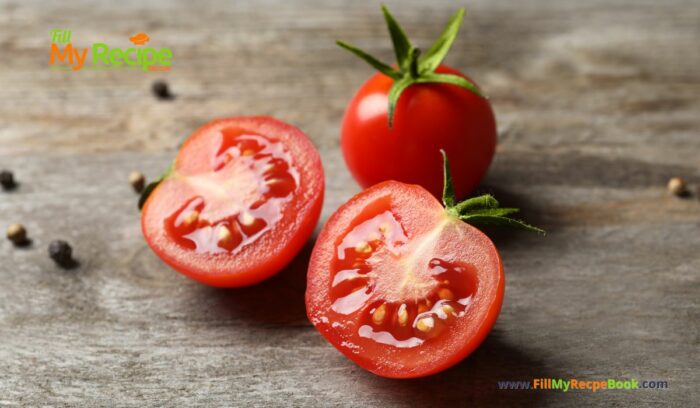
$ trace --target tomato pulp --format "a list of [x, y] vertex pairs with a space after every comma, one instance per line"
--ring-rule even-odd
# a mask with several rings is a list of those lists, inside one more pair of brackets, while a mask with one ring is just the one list
[[142, 210], [142, 230], [147, 242], [157, 255], [176, 270], [193, 279], [212, 286], [231, 287], [250, 285], [274, 275], [293, 259], [311, 234], [319, 218], [324, 192], [324, 179], [320, 156], [309, 140], [299, 129], [270, 117], [238, 117], [213, 121], [194, 132], [182, 146], [169, 173], [151, 193]]
[[388, 181], [374, 186], [360, 193], [338, 209], [330, 218], [319, 235], [311, 257], [307, 278], [306, 302], [309, 319], [330, 343], [357, 364], [379, 375], [394, 378], [411, 378], [425, 376], [444, 370], [465, 358], [481, 343], [493, 326], [500, 311], [504, 290], [503, 266], [496, 248], [482, 232], [453, 216], [427, 191], [420, 186]]
[[[341, 144], [345, 160], [352, 174], [361, 186], [365, 188], [385, 180], [393, 180], [420, 185], [429, 190], [434, 196], [439, 197], [442, 191], [442, 178], [440, 149], [444, 149], [450, 158], [457, 198], [463, 197], [475, 189], [487, 171], [494, 155], [497, 138], [495, 117], [488, 100], [464, 88], [452, 84], [428, 83], [411, 85], [403, 92], [396, 105], [392, 127], [388, 127], [388, 94], [394, 82], [392, 78], [378, 72], [360, 88], [347, 107], [342, 123]], [[442, 65], [435, 69], [437, 73], [455, 74], [468, 79], [465, 75], [452, 68]]]

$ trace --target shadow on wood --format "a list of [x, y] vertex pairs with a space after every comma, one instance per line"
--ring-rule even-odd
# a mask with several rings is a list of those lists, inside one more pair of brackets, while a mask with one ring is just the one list
[[235, 317], [246, 320], [253, 324], [280, 324], [285, 326], [294, 325], [310, 325], [307, 319], [304, 299], [306, 284], [306, 273], [311, 252], [315, 240], [311, 239], [302, 249], [287, 267], [277, 275], [259, 284], [244, 288], [230, 289], [214, 288], [200, 285], [196, 288], [200, 293], [202, 298], [208, 298], [213, 299], [213, 308], [211, 312], [223, 318]]
[[551, 396], [551, 392], [526, 390], [499, 390], [497, 381], [529, 381], [534, 378], [557, 377], [556, 373], [549, 372], [547, 367], [551, 367], [543, 356], [536, 356], [505, 342], [495, 330], [476, 351], [465, 360], [448, 370], [429, 377], [412, 380], [394, 380], [378, 377], [368, 373], [360, 379], [367, 382], [368, 389], [375, 388], [388, 389], [392, 392], [385, 392], [388, 398], [393, 399], [398, 405], [409, 406], [452, 407], [459, 406], [485, 406], [489, 407], [506, 406], [543, 406], [546, 399]]

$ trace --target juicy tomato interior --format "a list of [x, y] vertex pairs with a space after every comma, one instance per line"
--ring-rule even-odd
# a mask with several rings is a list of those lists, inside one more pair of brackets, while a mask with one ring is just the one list
[[349, 201], [330, 218], [320, 235], [312, 255], [307, 282], [307, 310], [310, 320], [333, 345], [362, 367], [385, 377], [407, 378], [424, 376], [443, 370], [460, 361], [475, 349], [491, 329], [500, 310], [504, 287], [503, 270], [497, 251], [489, 239], [478, 230], [450, 216], [431, 194], [421, 187], [394, 182], [385, 182], [368, 189]]
[[194, 133], [183, 145], [174, 163], [174, 170], [153, 192], [144, 206], [142, 224], [147, 241], [158, 255], [177, 270], [201, 282], [217, 286], [241, 286], [257, 282], [274, 274], [290, 261], [312, 232], [318, 219], [323, 197], [323, 174], [319, 155], [305, 136], [297, 129], [271, 118], [232, 118], [213, 122]]
[[[299, 173], [292, 164], [292, 159], [281, 143], [260, 135], [250, 133], [238, 128], [224, 128], [216, 140], [218, 145], [209, 161], [188, 162], [186, 157], [177, 164], [184, 163], [178, 176], [180, 181], [189, 184], [193, 194], [182, 203], [179, 208], [165, 219], [166, 232], [180, 245], [200, 253], [235, 253], [245, 246], [253, 242], [280, 221], [284, 204], [290, 200], [299, 183]], [[194, 169], [185, 167], [191, 163]]]

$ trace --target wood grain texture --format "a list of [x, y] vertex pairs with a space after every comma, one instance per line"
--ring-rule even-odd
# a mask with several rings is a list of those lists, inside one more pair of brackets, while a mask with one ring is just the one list
[[[307, 321], [304, 308], [305, 268], [312, 242], [284, 272], [261, 285], [236, 291], [203, 287], [171, 271], [150, 252], [141, 237], [134, 195], [125, 181], [130, 170], [140, 169], [153, 178], [166, 166], [180, 141], [198, 126], [217, 116], [267, 113], [302, 127], [321, 150], [328, 179], [323, 219], [359, 189], [346, 171], [339, 151], [338, 130], [344, 106], [371, 70], [332, 43], [339, 37], [389, 59], [391, 52], [377, 3], [348, 1], [152, 2], [127, 0], [112, 3], [0, 1], [0, 167], [13, 169], [21, 185], [13, 192], [0, 194], [0, 226], [22, 221], [34, 240], [30, 248], [14, 249], [7, 240], [0, 244], [0, 406], [689, 406], [699, 401], [700, 202], [696, 196], [683, 200], [667, 196], [664, 182], [676, 174], [700, 185], [700, 2], [692, 0], [642, 1], [469, 1], [465, 26], [447, 61], [475, 77], [490, 96], [499, 121], [500, 141], [497, 157], [481, 190], [494, 192], [504, 204], [523, 207], [526, 218], [550, 231], [546, 238], [517, 233], [490, 232], [506, 264], [507, 288], [502, 313], [490, 337], [471, 357], [447, 372], [422, 380], [394, 381], [377, 377], [353, 365], [323, 340]], [[119, 45], [136, 32], [147, 31], [155, 45], [173, 48], [175, 69], [165, 76], [177, 97], [173, 102], [156, 101], [148, 92], [155, 76], [134, 72], [57, 72], [47, 69], [50, 28], [72, 28], [74, 43], [87, 45], [99, 40]], [[670, 381], [670, 390], [538, 392], [498, 391], [496, 380], [528, 380], [534, 377], [629, 378]], [[417, 44], [428, 45], [457, 6], [453, 1], [388, 1]], [[48, 242], [58, 237], [72, 241], [81, 266], [71, 271], [58, 270], [45, 255]]]

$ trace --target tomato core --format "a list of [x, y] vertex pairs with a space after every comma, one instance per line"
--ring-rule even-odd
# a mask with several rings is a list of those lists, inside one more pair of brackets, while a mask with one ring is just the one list
[[282, 206], [288, 201], [299, 182], [299, 175], [283, 145], [274, 139], [233, 128], [225, 128], [219, 135], [219, 147], [209, 161], [210, 170], [192, 175], [175, 175], [175, 178], [187, 184], [193, 195], [179, 208], [164, 219], [165, 229], [180, 246], [201, 253], [238, 252], [242, 247], [253, 242], [278, 222], [282, 215]]
[[450, 262], [431, 255], [435, 238], [451, 220], [446, 217], [445, 222], [420, 237], [410, 240], [396, 216], [389, 209], [382, 211], [378, 208], [380, 212], [365, 217], [341, 239], [336, 248], [330, 294], [332, 311], [343, 316], [359, 313], [358, 336], [380, 343], [402, 348], [415, 347], [438, 335], [457, 318], [467, 313], [478, 284], [476, 272], [473, 266], [466, 263]]

